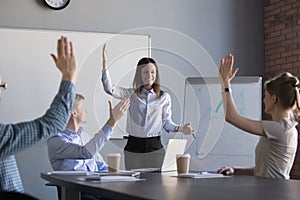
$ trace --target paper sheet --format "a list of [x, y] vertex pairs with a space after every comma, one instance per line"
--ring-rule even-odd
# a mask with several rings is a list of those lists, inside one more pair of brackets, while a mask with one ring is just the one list
[[85, 180], [87, 181], [91, 181], [108, 182], [123, 182], [140, 181], [144, 180], [146, 179], [142, 179], [131, 176], [118, 176], [115, 175], [111, 176], [89, 176], [85, 177]]
[[87, 175], [90, 173], [86, 171], [51, 171], [53, 172], [49, 172], [46, 174], [53, 175]]
[[228, 176], [224, 176], [223, 174], [207, 173], [203, 174], [195, 173], [183, 173], [185, 174], [180, 174], [176, 177], [183, 178], [195, 178], [193, 179], [201, 178], [219, 178], [230, 177]]

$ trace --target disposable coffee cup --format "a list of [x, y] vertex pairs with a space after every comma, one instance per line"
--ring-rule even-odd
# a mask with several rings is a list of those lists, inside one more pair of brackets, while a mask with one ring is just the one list
[[190, 155], [191, 154], [177, 154], [176, 157], [177, 168], [177, 172], [178, 174], [185, 173], [189, 173], [190, 156]]
[[107, 154], [108, 166], [108, 171], [111, 172], [118, 172], [119, 170], [120, 164], [120, 160], [121, 154], [119, 153], [109, 153]]

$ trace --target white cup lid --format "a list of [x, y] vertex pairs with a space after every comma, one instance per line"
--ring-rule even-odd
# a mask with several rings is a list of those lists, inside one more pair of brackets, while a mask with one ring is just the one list
[[190, 158], [190, 154], [178, 154], [177, 153], [176, 158], [182, 157], [186, 158]]
[[109, 153], [108, 152], [107, 157], [121, 157], [121, 154], [119, 153]]

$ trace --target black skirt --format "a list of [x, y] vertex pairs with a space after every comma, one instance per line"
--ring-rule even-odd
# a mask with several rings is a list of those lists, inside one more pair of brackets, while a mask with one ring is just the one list
[[161, 138], [160, 136], [154, 137], [142, 138], [131, 136], [129, 135], [127, 143], [124, 149], [126, 151], [136, 153], [146, 153], [156, 151], [162, 148], [163, 148], [163, 145], [161, 143]]

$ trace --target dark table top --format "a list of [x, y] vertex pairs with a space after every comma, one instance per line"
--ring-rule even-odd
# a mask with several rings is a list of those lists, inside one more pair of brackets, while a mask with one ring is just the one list
[[41, 173], [41, 177], [51, 183], [93, 194], [97, 194], [112, 199], [164, 199], [177, 200], [190, 199], [205, 199], [210, 200], [219, 199], [230, 200], [234, 199], [253, 200], [263, 199], [282, 200], [300, 200], [300, 180], [283, 180], [262, 178], [251, 176], [235, 176], [220, 178], [201, 179], [179, 178], [176, 177], [176, 173], [145, 173], [141, 174], [141, 178], [145, 178], [145, 181], [131, 182], [114, 182], [104, 183], [88, 181], [84, 181], [84, 176], [74, 175], [50, 175], [46, 173]]

